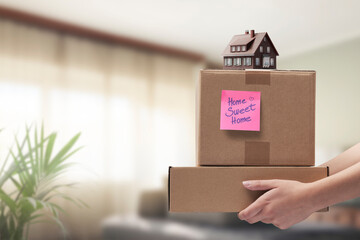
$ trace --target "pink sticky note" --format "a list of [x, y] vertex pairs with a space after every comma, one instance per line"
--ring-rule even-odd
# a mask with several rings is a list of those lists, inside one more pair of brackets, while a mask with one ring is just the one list
[[260, 102], [261, 92], [249, 91], [242, 91], [222, 90], [221, 101], [220, 130], [232, 130], [255, 131], [260, 131]]

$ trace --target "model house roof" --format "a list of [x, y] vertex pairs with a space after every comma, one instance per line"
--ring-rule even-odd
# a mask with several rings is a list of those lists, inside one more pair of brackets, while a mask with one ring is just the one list
[[[248, 34], [234, 35], [230, 42], [225, 49], [223, 53], [223, 56], [253, 56], [256, 50], [259, 48], [260, 44], [266, 35], [268, 41], [270, 42], [273, 47], [275, 51], [276, 55], [279, 55], [275, 47], [267, 33], [268, 32], [264, 32], [260, 33], [254, 33], [254, 35], [252, 38], [252, 34], [246, 33]], [[247, 51], [243, 52], [231, 52], [231, 46], [237, 46], [239, 45], [246, 45], [248, 46]]]
[[246, 45], [255, 39], [255, 37], [251, 37], [249, 34], [246, 34], [242, 35], [235, 35], [232, 40], [231, 40], [229, 45]]

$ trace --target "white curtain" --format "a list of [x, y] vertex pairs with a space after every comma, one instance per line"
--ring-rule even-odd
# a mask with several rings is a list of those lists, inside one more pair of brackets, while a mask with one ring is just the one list
[[[89, 235], [99, 234], [101, 219], [115, 213], [136, 212], [139, 193], [144, 189], [163, 187], [169, 165], [190, 166], [195, 164], [195, 83], [203, 63], [169, 56], [158, 53], [81, 38], [0, 18], [0, 128], [5, 129], [0, 135], [0, 152], [2, 157], [12, 142], [13, 134], [23, 129], [26, 124], [44, 124], [47, 131], [57, 131], [59, 136], [58, 147], [78, 132], [82, 132], [79, 144], [85, 147], [72, 158], [78, 163], [67, 175], [65, 179], [81, 183], [75, 193], [90, 205], [90, 209], [79, 209], [67, 203], [62, 203], [70, 213], [66, 224], [79, 238], [88, 239]], [[36, 236], [41, 237], [41, 233], [37, 231]]]

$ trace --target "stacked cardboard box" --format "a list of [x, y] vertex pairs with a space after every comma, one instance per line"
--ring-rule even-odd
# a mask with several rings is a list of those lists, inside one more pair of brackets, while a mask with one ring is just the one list
[[224, 70], [202, 70], [200, 76], [197, 98], [197, 167], [169, 168], [169, 212], [238, 212], [246, 207], [264, 192], [253, 192], [246, 189], [242, 186], [242, 181], [246, 180], [267, 179], [286, 179], [304, 182], [311, 182], [326, 177], [329, 169], [320, 167], [313, 167], [315, 160], [315, 71], [296, 71], [238, 70], [234, 71]]

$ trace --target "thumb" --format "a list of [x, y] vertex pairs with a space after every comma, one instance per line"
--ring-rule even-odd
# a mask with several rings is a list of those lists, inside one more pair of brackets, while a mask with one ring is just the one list
[[243, 183], [244, 187], [250, 190], [256, 191], [259, 190], [267, 190], [272, 189], [278, 187], [279, 180], [250, 180], [248, 181], [243, 181]]

